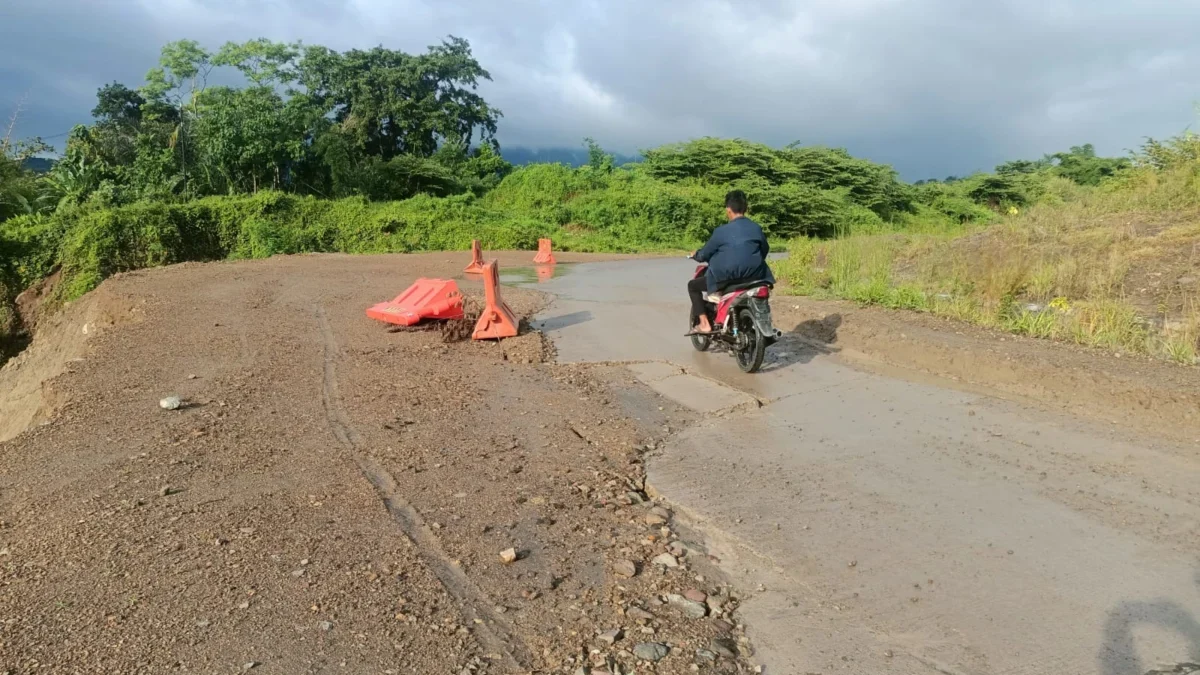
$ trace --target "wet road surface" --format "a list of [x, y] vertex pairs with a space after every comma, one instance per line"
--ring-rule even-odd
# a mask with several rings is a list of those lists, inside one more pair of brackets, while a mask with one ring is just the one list
[[975, 394], [865, 373], [838, 362], [836, 355], [789, 337], [771, 349], [763, 372], [745, 376], [728, 353], [697, 353], [684, 336], [688, 303], [684, 289], [695, 264], [679, 258], [561, 266], [535, 285], [557, 299], [536, 321], [556, 343], [560, 361], [629, 363], [635, 375], [662, 394], [706, 413], [705, 421], [676, 435], [649, 467], [650, 481], [707, 535], [712, 552], [743, 588], [760, 589], [742, 610], [766, 673], [1088, 673], [1140, 675], [1160, 664], [1200, 660], [1200, 469], [1193, 449], [1124, 436], [1118, 431]]

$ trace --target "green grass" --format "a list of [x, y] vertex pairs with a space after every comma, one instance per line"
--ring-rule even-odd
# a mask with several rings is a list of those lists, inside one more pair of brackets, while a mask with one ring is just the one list
[[905, 230], [851, 234], [831, 240], [799, 238], [789, 243], [790, 258], [773, 263], [780, 280], [791, 292], [891, 308], [927, 312], [1030, 337], [1062, 340], [1109, 350], [1153, 355], [1190, 365], [1200, 351], [1200, 296], [1168, 318], [1178, 327], [1166, 332], [1154, 328], [1129, 295], [1147, 291], [1127, 287], [1135, 273], [1155, 275], [1187, 273], [1200, 263], [1195, 252], [1200, 251], [1200, 172], [1195, 164], [1164, 171], [1137, 170], [1092, 189], [1061, 181], [1050, 182], [1042, 201], [988, 226], [947, 227], [912, 224]]

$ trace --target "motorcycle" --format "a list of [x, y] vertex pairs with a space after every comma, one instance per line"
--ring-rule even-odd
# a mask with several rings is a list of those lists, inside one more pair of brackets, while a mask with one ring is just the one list
[[[706, 352], [715, 340], [729, 345], [735, 356], [739, 367], [745, 373], [755, 373], [761, 368], [765, 355], [766, 348], [778, 341], [783, 334], [772, 325], [769, 301], [772, 285], [762, 280], [732, 285], [718, 294], [705, 294], [705, 307], [713, 329], [712, 333], [691, 336], [692, 345], [697, 351]], [[693, 279], [704, 275], [708, 266], [705, 262], [697, 266]]]

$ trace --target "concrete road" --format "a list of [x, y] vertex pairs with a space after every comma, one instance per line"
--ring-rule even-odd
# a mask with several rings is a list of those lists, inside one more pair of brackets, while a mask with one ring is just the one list
[[683, 259], [561, 266], [538, 287], [558, 298], [537, 320], [556, 343], [560, 361], [625, 362], [650, 387], [706, 414], [705, 421], [676, 435], [649, 467], [650, 481], [704, 532], [712, 552], [743, 588], [758, 589], [742, 612], [767, 673], [1036, 673], [1140, 675], [1160, 665], [1200, 660], [1200, 464], [1193, 449], [1174, 446], [979, 395], [863, 373], [791, 338], [772, 348], [765, 372], [744, 376], [728, 353], [696, 353], [685, 337], [687, 305], [684, 287], [694, 265]]

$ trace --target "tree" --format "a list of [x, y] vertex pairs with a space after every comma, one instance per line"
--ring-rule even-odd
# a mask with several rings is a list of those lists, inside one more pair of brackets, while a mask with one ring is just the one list
[[211, 193], [255, 192], [263, 188], [282, 189], [288, 165], [303, 154], [304, 129], [301, 120], [296, 119], [278, 93], [266, 85], [239, 89], [216, 87], [206, 90], [197, 100], [194, 144], [196, 153], [196, 180], [204, 182], [201, 191]]
[[452, 37], [424, 54], [416, 56], [379, 47], [367, 51], [355, 50], [340, 54], [324, 47], [308, 47], [300, 61], [298, 78], [313, 106], [324, 109], [363, 154], [388, 161], [400, 155], [431, 157], [444, 142], [456, 141], [470, 147], [474, 140], [496, 147], [495, 136], [500, 112], [487, 104], [475, 91], [480, 80], [491, 77], [474, 58], [466, 41]]
[[143, 109], [147, 101], [139, 92], [130, 89], [123, 84], [114, 81], [100, 88], [97, 92], [97, 104], [92, 111], [92, 116], [101, 124], [111, 124], [124, 128], [135, 129], [141, 124]]
[[1082, 185], [1098, 185], [1104, 180], [1131, 166], [1131, 162], [1125, 158], [1110, 158], [1098, 157], [1092, 144], [1086, 144], [1082, 146], [1074, 146], [1067, 152], [1056, 153], [1047, 157], [1046, 161], [1053, 166], [1054, 173]]
[[271, 42], [264, 37], [239, 44], [228, 41], [212, 59], [213, 66], [230, 66], [239, 70], [250, 82], [259, 87], [290, 83], [296, 80], [295, 60], [300, 54], [298, 45]]

